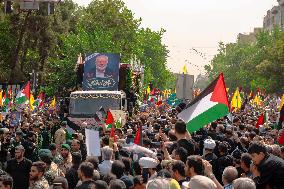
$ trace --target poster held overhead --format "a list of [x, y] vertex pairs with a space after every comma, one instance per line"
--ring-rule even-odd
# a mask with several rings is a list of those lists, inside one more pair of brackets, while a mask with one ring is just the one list
[[85, 129], [86, 143], [87, 151], [87, 155], [90, 156], [101, 156], [100, 147], [99, 131], [97, 131], [89, 129]]

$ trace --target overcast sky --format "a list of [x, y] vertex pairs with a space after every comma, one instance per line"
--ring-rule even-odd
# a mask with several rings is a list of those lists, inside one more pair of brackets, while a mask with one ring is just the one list
[[[204, 72], [203, 66], [209, 62], [217, 51], [219, 41], [227, 42], [235, 42], [239, 33], [248, 33], [253, 31], [254, 27], [262, 27], [263, 18], [267, 11], [277, 4], [277, 0], [124, 0], [128, 8], [134, 13], [136, 18], [142, 17], [142, 27], [148, 27], [154, 30], [160, 30], [161, 27], [166, 30], [163, 41], [167, 45], [170, 52], [167, 64], [169, 69], [175, 72], [180, 72], [185, 63], [190, 74], [197, 75]], [[92, 0], [74, 0], [80, 5], [86, 5]], [[199, 53], [191, 50], [194, 47]]]

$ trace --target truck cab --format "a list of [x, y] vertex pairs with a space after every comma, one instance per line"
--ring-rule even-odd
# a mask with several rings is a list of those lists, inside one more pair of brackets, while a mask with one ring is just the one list
[[126, 96], [124, 92], [122, 91], [75, 91], [70, 94], [69, 115], [73, 117], [93, 117], [95, 113], [99, 110], [100, 107], [102, 107], [106, 110], [126, 110], [127, 105]]

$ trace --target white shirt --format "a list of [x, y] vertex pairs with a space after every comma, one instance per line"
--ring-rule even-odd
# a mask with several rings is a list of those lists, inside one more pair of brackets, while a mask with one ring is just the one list
[[104, 176], [108, 174], [111, 170], [112, 165], [113, 161], [109, 160], [105, 160], [100, 164], [99, 163], [98, 167], [100, 174], [104, 175]]

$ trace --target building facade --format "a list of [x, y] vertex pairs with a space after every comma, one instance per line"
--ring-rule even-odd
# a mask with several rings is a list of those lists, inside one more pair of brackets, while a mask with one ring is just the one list
[[284, 0], [276, 0], [278, 1], [278, 5], [273, 7], [272, 9], [267, 11], [267, 13], [264, 18], [263, 21], [263, 29], [268, 31], [272, 31], [274, 27], [280, 27], [278, 28], [283, 29], [284, 27]]

